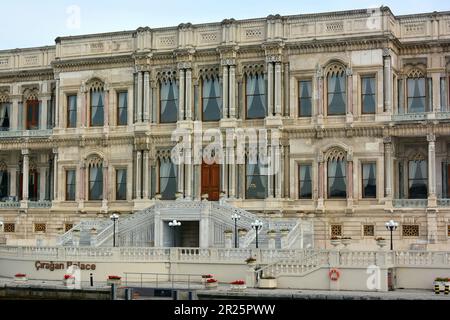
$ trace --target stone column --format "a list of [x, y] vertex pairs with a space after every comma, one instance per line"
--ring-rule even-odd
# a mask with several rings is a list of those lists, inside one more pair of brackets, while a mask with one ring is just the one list
[[237, 118], [236, 117], [236, 73], [235, 69], [236, 69], [235, 65], [230, 65], [229, 70], [229, 117], [233, 119]]
[[127, 113], [127, 125], [132, 125], [134, 121], [134, 108], [136, 107], [134, 101], [134, 88], [135, 87], [131, 86], [128, 88], [127, 105], [128, 106]]
[[185, 112], [187, 121], [188, 120], [192, 120], [192, 70], [190, 69], [186, 69], [185, 78], [185, 107], [186, 111]]
[[237, 165], [235, 159], [235, 155], [234, 146], [228, 148], [228, 162], [230, 170], [229, 192], [229, 197], [231, 198], [235, 198], [236, 196], [236, 167]]
[[268, 198], [273, 198], [273, 189], [274, 171], [276, 155], [275, 153], [274, 146], [270, 145], [269, 147], [268, 145], [268, 155], [270, 166], [268, 167], [267, 174], [267, 190]]
[[46, 199], [47, 179], [46, 177], [47, 169], [46, 167], [42, 167], [39, 169], [40, 177], [39, 196], [39, 200], [42, 201], [46, 200], [45, 197]]
[[347, 70], [346, 68], [347, 84], [347, 121], [352, 121], [353, 119], [353, 115], [354, 111], [353, 108], [353, 75], [352, 70], [348, 68]]
[[13, 197], [17, 196], [17, 167], [15, 166], [13, 166], [8, 168], [9, 173], [10, 177], [10, 189], [9, 196]]
[[137, 87], [137, 114], [136, 112], [137, 118], [137, 122], [142, 122], [142, 118], [143, 116], [142, 112], [143, 106], [143, 76], [142, 72], [138, 72]]
[[144, 71], [143, 88], [143, 119], [145, 123], [149, 120], [150, 100], [149, 77], [149, 73], [147, 70], [145, 73]]
[[40, 118], [39, 120], [40, 124], [39, 126], [41, 130], [43, 130], [47, 129], [48, 121], [48, 105], [49, 97], [42, 97], [41, 100], [41, 107]]
[[58, 79], [56, 79], [55, 88], [55, 111], [54, 109], [55, 115], [55, 126], [56, 128], [60, 128], [61, 127], [59, 123], [59, 114], [60, 96], [59, 98], [60, 92], [60, 80]]
[[82, 201], [85, 200], [84, 194], [85, 188], [85, 167], [86, 169], [84, 162], [83, 162], [79, 165], [77, 174], [78, 173], [76, 178], [77, 186], [77, 196], [76, 200], [78, 201]]
[[53, 151], [54, 156], [53, 161], [53, 199], [55, 200], [59, 200], [58, 197], [58, 149], [54, 148]]
[[282, 146], [277, 146], [275, 150], [275, 158], [274, 156], [275, 162], [275, 169], [274, 173], [275, 177], [275, 197], [279, 200], [282, 196], [282, 192], [283, 172], [283, 151]]
[[268, 113], [267, 111], [268, 116], [273, 116], [274, 112], [274, 97], [273, 99], [274, 93], [274, 74], [273, 76], [274, 70], [274, 63], [268, 61], [267, 66], [267, 105]]
[[136, 186], [135, 193], [135, 198], [137, 199], [141, 199], [142, 197], [142, 190], [141, 181], [142, 156], [142, 151], [136, 151], [136, 166], [135, 170], [136, 176], [135, 188]]
[[109, 178], [108, 165], [104, 163], [103, 166], [103, 202], [108, 201], [109, 195], [108, 197], [109, 185]]
[[223, 119], [228, 118], [229, 112], [229, 72], [228, 68], [229, 69], [228, 65], [224, 65], [223, 68], [222, 83], [223, 91], [222, 95], [223, 103]]
[[282, 94], [282, 86], [281, 63], [276, 61], [275, 66], [275, 82], [274, 86], [275, 102], [275, 112], [276, 116], [281, 116], [281, 112]]
[[[226, 161], [223, 161], [221, 165], [221, 188], [220, 192], [224, 192], [226, 194], [225, 197], [229, 196], [228, 195], [227, 192], [227, 188], [228, 180], [227, 182], [228, 172], [228, 167]], [[226, 153], [226, 149], [224, 149], [223, 151], [225, 155]], [[226, 159], [224, 156], [223, 159]]]
[[15, 131], [16, 130], [20, 127], [18, 122], [19, 120], [18, 116], [19, 112], [19, 98], [17, 97], [13, 97], [11, 106], [12, 108], [10, 112], [11, 112], [11, 116], [10, 129], [11, 131]]
[[319, 156], [318, 161], [318, 208], [323, 208], [324, 202], [324, 193], [325, 195], [324, 186], [324, 164], [325, 164], [324, 160], [322, 156]]
[[349, 157], [348, 155], [347, 162], [347, 202], [348, 206], [351, 206], [353, 201], [353, 160], [351, 156]]
[[144, 199], [148, 199], [149, 197], [149, 168], [150, 170], [149, 163], [149, 151], [144, 149], [143, 154], [143, 197]]
[[435, 146], [436, 136], [433, 134], [427, 134], [428, 148], [428, 192], [429, 206], [436, 206], [436, 157]]
[[[431, 74], [432, 80], [432, 107], [430, 107], [431, 111], [436, 112], [437, 112], [441, 111], [441, 96], [440, 83], [441, 73], [434, 72]], [[448, 93], [448, 84], [446, 90]], [[442, 106], [442, 107], [446, 107], [447, 106]]]
[[315, 91], [316, 91], [315, 95], [317, 115], [318, 119], [317, 120], [319, 124], [323, 122], [324, 107], [323, 104], [324, 100], [323, 99], [323, 83], [324, 81], [323, 72], [320, 66], [319, 66], [316, 71], [316, 76], [315, 74], [316, 82], [316, 86]]
[[181, 193], [183, 198], [185, 193], [184, 186], [184, 163], [179, 163], [181, 164], [177, 165], [177, 177], [178, 185], [177, 192]]
[[106, 89], [104, 91], [104, 125], [106, 128], [109, 124], [109, 117], [110, 99], [110, 91]]
[[23, 175], [22, 182], [22, 200], [24, 201], [28, 201], [29, 193], [29, 150], [27, 149], [22, 149], [23, 161], [23, 167], [22, 171]]
[[285, 145], [284, 147], [283, 145], [284, 151], [283, 155], [284, 157], [284, 179], [284, 198], [289, 198], [290, 196], [290, 167], [289, 158], [290, 149], [289, 145]]
[[392, 201], [393, 195], [393, 190], [392, 163], [393, 159], [392, 152], [392, 138], [390, 137], [385, 137], [383, 143], [384, 141], [384, 155], [385, 177], [385, 196], [388, 201]]
[[87, 123], [86, 119], [87, 115], [88, 97], [88, 92], [84, 89], [86, 88], [82, 88], [82, 90], [80, 90], [81, 94], [80, 114], [80, 127], [82, 128], [86, 127], [86, 123]]
[[392, 71], [392, 63], [391, 58], [390, 51], [388, 48], [384, 48], [386, 49], [383, 49], [383, 72], [384, 94], [384, 111], [388, 113], [392, 113], [392, 101], [393, 93], [392, 76], [393, 78]]
[[185, 69], [179, 69], [179, 112], [178, 119], [179, 121], [183, 121], [185, 117]]

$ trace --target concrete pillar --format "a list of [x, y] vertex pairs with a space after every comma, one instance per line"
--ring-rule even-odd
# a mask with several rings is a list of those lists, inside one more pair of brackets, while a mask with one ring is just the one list
[[229, 117], [233, 119], [236, 118], [236, 71], [236, 67], [232, 64], [229, 68]]
[[185, 116], [185, 69], [179, 69], [179, 111], [178, 120], [180, 121], [184, 120]]
[[392, 71], [392, 63], [389, 49], [384, 49], [383, 52], [383, 72], [384, 94], [384, 108], [385, 112], [390, 113], [392, 113], [392, 103], [393, 91], [392, 76], [393, 78]]
[[186, 69], [185, 78], [185, 109], [186, 119], [188, 120], [192, 120], [192, 70], [190, 69]]
[[143, 76], [142, 72], [138, 72], [137, 89], [137, 113], [137, 122], [142, 122], [142, 118], [143, 116], [142, 112], [143, 108]]
[[273, 99], [274, 93], [274, 74], [273, 76], [274, 70], [274, 65], [272, 62], [268, 62], [267, 65], [267, 103], [268, 101], [267, 107], [268, 111], [267, 114], [271, 117], [274, 113], [274, 97]]
[[281, 116], [282, 93], [282, 81], [281, 68], [281, 64], [282, 63], [279, 62], [275, 63], [275, 82], [274, 86], [275, 102], [275, 112], [276, 116]]
[[429, 207], [430, 205], [430, 201], [434, 202], [435, 204], [436, 200], [436, 157], [435, 146], [436, 136], [433, 134], [429, 134], [427, 135], [428, 147], [428, 189]]
[[141, 176], [142, 160], [142, 151], [136, 151], [136, 166], [135, 171], [136, 175], [135, 179], [136, 181], [135, 188], [136, 186], [135, 194], [135, 198], [137, 199], [141, 199], [142, 197], [142, 191], [141, 180], [142, 174]]
[[223, 91], [222, 95], [223, 103], [223, 118], [228, 118], [229, 112], [229, 69], [228, 65], [224, 65], [223, 67], [222, 84]]
[[149, 120], [150, 100], [149, 76], [149, 72], [147, 70], [145, 73], [144, 71], [143, 88], [143, 119], [145, 123]]
[[23, 160], [23, 167], [22, 171], [23, 175], [22, 182], [22, 200], [27, 201], [29, 196], [29, 151], [28, 149], [24, 149], [22, 150]]
[[143, 197], [144, 199], [148, 199], [149, 197], [149, 168], [150, 170], [149, 163], [149, 151], [144, 149], [143, 154]]

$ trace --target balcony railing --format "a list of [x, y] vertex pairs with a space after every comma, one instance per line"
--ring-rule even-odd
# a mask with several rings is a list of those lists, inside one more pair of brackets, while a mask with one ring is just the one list
[[46, 137], [52, 135], [53, 130], [51, 129], [44, 129], [40, 130], [12, 130], [14, 131], [6, 130], [0, 130], [0, 138], [4, 138], [23, 137]]
[[450, 199], [448, 198], [440, 198], [442, 199], [437, 199], [437, 205], [443, 207], [450, 207]]
[[439, 111], [435, 112], [419, 112], [415, 113], [393, 114], [392, 116], [392, 121], [420, 121], [430, 119], [450, 119], [450, 111]]
[[29, 204], [29, 208], [51, 208], [52, 204], [52, 201], [49, 201], [45, 200], [43, 201], [29, 201], [28, 206]]
[[20, 208], [20, 202], [16, 201], [6, 201], [4, 202], [0, 202], [0, 209], [9, 209]]
[[396, 208], [423, 208], [427, 207], [428, 203], [428, 200], [426, 199], [393, 199], [393, 206]]

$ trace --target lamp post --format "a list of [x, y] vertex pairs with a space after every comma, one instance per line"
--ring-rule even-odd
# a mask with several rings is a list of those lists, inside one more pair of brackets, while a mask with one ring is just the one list
[[234, 229], [235, 237], [234, 235], [235, 239], [235, 248], [238, 248], [238, 240], [237, 225], [237, 221], [241, 218], [239, 217], [241, 216], [236, 213], [234, 213], [231, 217], [234, 221]]
[[252, 228], [255, 229], [256, 235], [256, 248], [258, 248], [258, 232], [262, 227], [263, 223], [259, 220], [255, 220], [255, 221], [251, 223]]
[[386, 229], [390, 231], [390, 250], [393, 250], [393, 231], [395, 231], [397, 229], [398, 225], [398, 223], [393, 221], [394, 220], [390, 220], [390, 221], [385, 223]]
[[173, 247], [176, 247], [176, 237], [175, 228], [181, 226], [181, 222], [180, 222], [175, 219], [174, 220], [168, 223], [169, 227], [173, 227]]
[[113, 247], [117, 246], [116, 245], [116, 222], [119, 218], [119, 215], [117, 213], [113, 213], [110, 217], [110, 218], [113, 222]]

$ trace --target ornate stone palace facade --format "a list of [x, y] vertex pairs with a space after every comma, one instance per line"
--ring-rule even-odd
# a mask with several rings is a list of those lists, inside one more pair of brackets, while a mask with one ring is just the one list
[[[206, 193], [211, 201], [219, 199], [266, 219], [294, 218], [312, 222], [315, 248], [329, 247], [331, 236], [352, 237], [352, 246], [363, 248], [375, 247], [375, 237], [390, 237], [384, 223], [393, 218], [400, 226], [394, 233], [397, 248], [425, 245], [430, 249], [448, 248], [450, 236], [450, 111], [449, 105], [450, 39], [450, 12], [396, 16], [386, 7], [375, 9], [289, 16], [271, 15], [265, 18], [194, 25], [189, 23], [171, 27], [57, 38], [54, 46], [0, 51], [0, 218], [4, 224], [0, 236], [10, 244], [33, 244], [40, 239], [49, 243], [84, 219], [107, 218], [115, 211], [127, 215], [176, 198], [196, 202]], [[278, 157], [282, 168], [273, 175], [264, 175], [257, 164], [173, 164], [169, 152], [176, 143], [170, 138], [175, 128], [183, 128], [193, 136], [199, 123], [202, 129], [255, 128], [277, 129], [280, 133]], [[200, 232], [193, 226], [185, 232]], [[182, 209], [177, 218], [183, 219]]]

